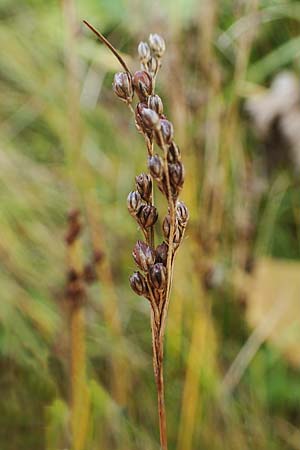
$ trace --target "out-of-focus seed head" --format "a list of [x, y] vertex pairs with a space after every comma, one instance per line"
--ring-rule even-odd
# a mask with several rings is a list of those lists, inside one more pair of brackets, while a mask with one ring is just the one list
[[148, 289], [147, 284], [145, 278], [141, 273], [137, 271], [138, 272], [134, 272], [129, 279], [131, 287], [136, 294], [142, 296], [140, 295], [145, 295], [145, 297], [148, 293]]
[[175, 189], [180, 189], [182, 186], [184, 182], [184, 167], [182, 163], [180, 162], [176, 162], [178, 163], [170, 164], [168, 165], [169, 169], [170, 182]]
[[157, 95], [156, 94], [148, 97], [148, 107], [154, 111], [159, 115], [163, 114], [163, 104], [161, 98]]
[[152, 181], [150, 175], [145, 173], [141, 173], [141, 174], [135, 177], [136, 185], [138, 191], [143, 199], [148, 202], [150, 199], [152, 192]]
[[151, 53], [150, 48], [147, 42], [140, 42], [138, 46], [138, 54], [141, 61], [141, 63], [146, 64], [149, 60], [151, 57]]
[[161, 291], [166, 287], [167, 275], [166, 267], [161, 263], [155, 263], [150, 269], [149, 275], [152, 286], [157, 290]]
[[157, 180], [161, 180], [163, 177], [164, 169], [164, 165], [162, 159], [159, 155], [152, 155], [154, 156], [148, 158], [148, 166], [151, 176]]
[[169, 163], [176, 163], [176, 162], [180, 161], [181, 157], [179, 148], [178, 147], [174, 141], [169, 145], [168, 149], [167, 158]]
[[129, 211], [131, 215], [135, 216], [138, 212], [142, 204], [142, 199], [140, 193], [137, 191], [134, 191], [130, 192], [127, 198], [127, 206]]
[[148, 271], [150, 266], [154, 264], [155, 260], [155, 252], [153, 248], [152, 248], [142, 241], [138, 240], [133, 250], [133, 257], [136, 263], [140, 268], [142, 270], [146, 272]]
[[182, 201], [178, 201], [176, 205], [176, 216], [178, 221], [181, 226], [185, 227], [187, 224], [189, 218], [189, 214], [188, 210], [186, 206]]
[[162, 57], [165, 51], [165, 47], [166, 48], [164, 39], [159, 35], [157, 34], [150, 34], [149, 39], [149, 44], [151, 49], [156, 56], [161, 57]]
[[133, 85], [136, 92], [141, 102], [146, 102], [148, 97], [148, 96], [152, 94], [153, 87], [153, 83], [151, 75], [146, 71], [136, 71], [133, 77]]
[[149, 75], [155, 76], [158, 70], [158, 62], [157, 58], [152, 56], [149, 60], [145, 66], [146, 70], [151, 74]]
[[163, 243], [157, 246], [156, 251], [156, 262], [159, 262], [165, 265], [166, 265], [167, 262], [168, 246], [164, 241]]
[[149, 205], [143, 205], [140, 209], [138, 213], [139, 222], [143, 228], [148, 228], [154, 225], [156, 222], [158, 218], [158, 214], [157, 210], [155, 206]]
[[[159, 133], [156, 133], [156, 140], [158, 145], [162, 147], [164, 145], [168, 145], [172, 142], [174, 134], [174, 129], [172, 123], [166, 119], [161, 119], [160, 122], [161, 126], [160, 131]], [[160, 141], [162, 140], [163, 142]]]
[[143, 108], [142, 111], [142, 119], [146, 128], [148, 128], [152, 130], [159, 130], [161, 126], [160, 123], [160, 119], [158, 114], [153, 110], [149, 108]]
[[122, 100], [128, 103], [131, 103], [133, 98], [134, 92], [134, 90], [131, 76], [129, 73], [125, 72], [120, 72], [115, 74], [113, 84], [113, 89], [116, 95]]

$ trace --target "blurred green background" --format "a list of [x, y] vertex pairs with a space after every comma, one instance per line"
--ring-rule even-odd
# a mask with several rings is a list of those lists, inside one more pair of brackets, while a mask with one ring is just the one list
[[[159, 450], [159, 444], [148, 303], [130, 290], [128, 279], [135, 267], [130, 253], [140, 233], [126, 210], [126, 196], [133, 187], [135, 175], [146, 169], [146, 153], [142, 137], [137, 133], [131, 114], [110, 90], [114, 73], [121, 69], [114, 58], [82, 24], [82, 18], [90, 21], [118, 48], [132, 69], [137, 69], [136, 47], [154, 31], [163, 35], [167, 48], [157, 87], [174, 128], [186, 168], [186, 180], [182, 196], [190, 210], [190, 224], [176, 263], [175, 276], [167, 329], [165, 357], [166, 398], [170, 450], [300, 449], [300, 333], [299, 329], [300, 269], [300, 200], [299, 196], [300, 126], [300, 34], [300, 2], [287, 0], [173, 0], [155, 1], [120, 0], [0, 1], [0, 274], [0, 450]], [[70, 313], [65, 296], [69, 260], [65, 243], [68, 211], [76, 207], [82, 212], [81, 261], [88, 262], [95, 250], [104, 255], [97, 269], [99, 279], [88, 288], [85, 306], [85, 325], [72, 341]], [[84, 363], [84, 342], [86, 351], [86, 371], [75, 439], [70, 434], [70, 390], [72, 375], [69, 363], [73, 345], [78, 345], [78, 364]], [[166, 205], [159, 203], [162, 214]]]

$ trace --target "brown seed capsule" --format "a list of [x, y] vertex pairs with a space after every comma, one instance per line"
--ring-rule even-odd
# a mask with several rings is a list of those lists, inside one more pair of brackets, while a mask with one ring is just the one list
[[168, 149], [167, 158], [169, 163], [175, 163], [179, 161], [180, 161], [181, 157], [179, 148], [178, 147], [174, 141], [169, 145]]
[[138, 214], [139, 221], [142, 227], [144, 228], [148, 228], [154, 225], [156, 222], [158, 218], [158, 214], [157, 210], [155, 206], [149, 205], [144, 205], [142, 206], [141, 206], [139, 211]]
[[148, 96], [152, 94], [153, 86], [152, 78], [150, 74], [146, 71], [136, 71], [133, 77], [133, 85], [141, 102], [146, 101], [147, 101]]
[[161, 263], [155, 263], [150, 269], [149, 275], [152, 286], [157, 290], [162, 290], [165, 288], [167, 279], [167, 274], [166, 267]]
[[168, 246], [164, 241], [163, 243], [157, 246], [156, 251], [156, 260], [157, 264], [159, 262], [165, 265], [166, 265], [167, 262]]
[[152, 181], [150, 175], [145, 173], [141, 173], [141, 174], [135, 177], [136, 185], [138, 191], [143, 199], [148, 202], [150, 199], [152, 192]]
[[148, 97], [148, 107], [154, 111], [159, 115], [163, 114], [163, 104], [161, 98], [157, 95], [156, 94]]
[[160, 35], [156, 34], [150, 34], [149, 39], [149, 44], [151, 49], [156, 56], [160, 57], [164, 54], [165, 50], [165, 42], [163, 38]]
[[147, 129], [156, 130], [158, 131], [161, 128], [159, 115], [153, 110], [149, 108], [143, 108], [141, 112], [142, 118], [142, 120], [144, 124]]
[[155, 252], [153, 248], [152, 248], [142, 241], [138, 240], [133, 250], [133, 257], [136, 263], [140, 268], [142, 271], [147, 272], [150, 266], [154, 264], [155, 260]]
[[169, 170], [170, 181], [174, 188], [179, 189], [177, 188], [181, 188], [184, 182], [184, 167], [182, 163], [181, 162], [178, 162], [173, 164], [168, 164]]
[[182, 201], [178, 201], [176, 205], [176, 213], [177, 219], [180, 225], [184, 227], [186, 226], [189, 218], [189, 214], [188, 210], [186, 206]]
[[152, 56], [149, 60], [145, 66], [145, 69], [149, 72], [151, 76], [153, 76], [157, 73], [158, 67], [158, 62], [157, 58]]
[[127, 206], [130, 213], [133, 216], [137, 214], [142, 204], [142, 199], [140, 193], [137, 191], [133, 191], [131, 192], [130, 192], [127, 198]]
[[170, 226], [171, 228], [170, 222], [171, 220], [169, 215], [167, 215], [164, 219], [162, 226], [162, 229], [164, 237], [168, 240], [169, 239], [170, 231]]
[[141, 102], [137, 104], [135, 111], [135, 118], [137, 129], [141, 132], [150, 136], [152, 135], [152, 131], [151, 128], [147, 127], [144, 121], [143, 115], [143, 111], [144, 109], [148, 109], [147, 106], [147, 104]]
[[154, 178], [158, 180], [162, 179], [164, 170], [164, 165], [162, 159], [159, 155], [155, 155], [153, 156], [148, 158], [148, 167], [150, 172], [153, 177]]
[[142, 63], [145, 64], [148, 62], [151, 56], [151, 52], [148, 43], [144, 42], [140, 42], [138, 46], [138, 51], [139, 57]]
[[146, 281], [144, 277], [141, 273], [137, 271], [138, 272], [134, 272], [132, 276], [129, 279], [131, 287], [136, 294], [139, 295], [147, 295], [148, 291], [148, 289]]
[[128, 103], [131, 103], [133, 98], [134, 92], [131, 75], [129, 73], [125, 72], [120, 72], [115, 74], [113, 84], [113, 89], [116, 95], [122, 100]]

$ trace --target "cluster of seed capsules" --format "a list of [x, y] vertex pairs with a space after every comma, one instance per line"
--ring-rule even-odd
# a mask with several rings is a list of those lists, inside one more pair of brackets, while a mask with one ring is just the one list
[[[148, 153], [148, 165], [149, 173], [142, 173], [135, 178], [136, 189], [128, 194], [127, 204], [129, 212], [134, 218], [143, 232], [146, 242], [138, 240], [133, 251], [134, 260], [141, 271], [134, 272], [130, 279], [131, 288], [139, 295], [143, 295], [152, 302], [154, 298], [157, 305], [163, 306], [166, 295], [168, 275], [167, 265], [169, 250], [173, 257], [183, 238], [189, 215], [187, 208], [183, 202], [177, 200], [184, 182], [184, 167], [181, 161], [180, 151], [174, 140], [174, 131], [172, 123], [165, 116], [163, 110], [163, 103], [160, 97], [154, 93], [156, 76], [161, 65], [161, 59], [165, 51], [165, 42], [158, 34], [150, 34], [148, 42], [141, 42], [138, 47], [138, 52], [142, 69], [132, 74], [128, 71], [115, 74], [113, 86], [114, 91], [119, 98], [128, 104], [135, 113], [135, 121], [137, 129], [145, 137]], [[162, 222], [162, 229], [164, 241], [154, 249], [153, 228], [158, 219], [158, 213], [156, 208], [153, 204], [153, 180], [157, 185], [159, 189], [167, 199], [169, 207], [168, 213]], [[139, 100], [133, 110], [132, 104], [135, 93]], [[161, 155], [154, 152], [154, 142], [160, 149]], [[172, 240], [170, 237], [171, 229], [173, 233]]]

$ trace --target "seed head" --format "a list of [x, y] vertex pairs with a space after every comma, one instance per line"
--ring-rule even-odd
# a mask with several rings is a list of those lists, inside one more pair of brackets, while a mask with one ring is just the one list
[[155, 206], [149, 205], [143, 205], [140, 209], [138, 213], [138, 215], [139, 221], [143, 228], [148, 228], [154, 225], [156, 222], [158, 218], [158, 214], [157, 210]]
[[167, 274], [166, 267], [161, 263], [155, 263], [150, 269], [149, 276], [150, 274], [150, 279], [151, 283], [155, 289], [160, 291], [164, 289], [166, 285], [167, 278]]
[[155, 260], [155, 251], [143, 241], [138, 240], [133, 250], [133, 257], [136, 263], [140, 268], [142, 271], [147, 272], [148, 271], [150, 266], [154, 264]]
[[162, 179], [164, 170], [164, 167], [162, 159], [159, 155], [158, 156], [157, 154], [153, 156], [148, 158], [148, 167], [150, 172], [153, 177], [154, 178], [158, 180]]
[[138, 212], [142, 203], [142, 199], [140, 193], [137, 191], [134, 191], [130, 192], [127, 198], [127, 206], [129, 211], [131, 215], [135, 216]]
[[160, 35], [156, 34], [150, 34], [149, 39], [149, 43], [150, 47], [154, 54], [158, 57], [162, 57], [165, 51], [165, 42], [163, 38]]
[[148, 62], [151, 56], [151, 53], [150, 48], [147, 42], [140, 42], [138, 46], [138, 51], [139, 57], [142, 63], [145, 64]]
[[152, 94], [153, 86], [152, 78], [150, 74], [146, 71], [136, 71], [133, 77], [133, 85], [136, 92], [141, 102], [146, 101], [147, 101], [148, 96]]
[[116, 95], [122, 100], [128, 103], [131, 103], [133, 98], [134, 92], [131, 75], [129, 73], [125, 72], [120, 72], [115, 74], [113, 84], [113, 89]]
[[136, 272], [134, 272], [129, 279], [131, 287], [136, 294], [139, 295], [147, 295], [148, 291], [148, 289], [146, 281], [143, 275], [138, 271]]
[[148, 106], [151, 110], [155, 111], [158, 115], [161, 115], [163, 112], [163, 104], [161, 98], [157, 95], [156, 94], [148, 97]]
[[176, 216], [178, 221], [181, 226], [185, 227], [187, 224], [189, 218], [189, 214], [188, 210], [186, 206], [182, 201], [178, 201], [176, 207]]
[[150, 175], [145, 173], [141, 173], [141, 174], [135, 177], [136, 185], [138, 191], [141, 196], [144, 200], [148, 202], [150, 199], [152, 192], [152, 181]]

